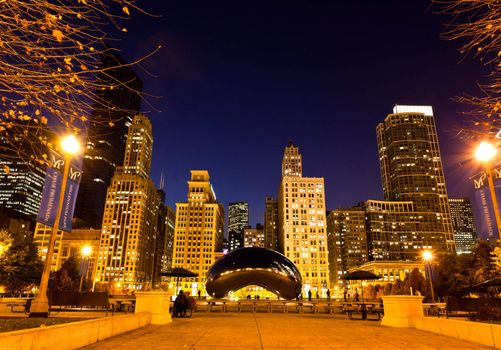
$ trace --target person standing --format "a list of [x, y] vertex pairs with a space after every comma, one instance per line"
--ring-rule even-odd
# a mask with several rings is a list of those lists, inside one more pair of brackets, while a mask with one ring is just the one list
[[326, 294], [328, 300], [330, 300], [330, 291], [331, 290], [327, 289]]
[[308, 301], [311, 301], [312, 299], [312, 294], [311, 290], [312, 289], [308, 290]]

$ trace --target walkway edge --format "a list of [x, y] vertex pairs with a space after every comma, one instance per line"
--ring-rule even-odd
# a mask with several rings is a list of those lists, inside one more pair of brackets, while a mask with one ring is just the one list
[[62, 350], [71, 349], [76, 349], [127, 332], [146, 326], [151, 324], [151, 313], [145, 312], [141, 313], [101, 318], [64, 324], [10, 332], [0, 333], [0, 342], [2, 350], [27, 350], [58, 349]]

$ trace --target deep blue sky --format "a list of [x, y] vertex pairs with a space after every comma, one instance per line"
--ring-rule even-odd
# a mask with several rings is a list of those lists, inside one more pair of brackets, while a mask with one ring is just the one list
[[428, 9], [429, 1], [408, 0], [360, 1], [171, 1], [143, 0], [140, 7], [163, 17], [153, 18], [133, 12], [126, 39], [115, 44], [127, 59], [140, 57], [160, 43], [164, 47], [144, 65], [156, 78], [147, 75], [137, 69], [145, 84], [145, 92], [163, 97], [149, 99], [159, 112], [143, 105], [153, 122], [155, 142], [152, 175], [157, 184], [162, 171], [166, 178], [165, 190], [168, 204], [186, 200], [189, 169], [208, 169], [218, 199], [226, 206], [231, 201], [249, 201], [251, 225], [263, 221], [265, 194], [276, 195], [279, 183], [283, 150], [289, 139], [298, 144], [303, 157], [303, 176], [325, 177], [327, 209], [353, 205], [362, 200], [382, 198], [375, 129], [396, 104], [429, 104], [434, 107], [445, 169], [449, 196], [469, 196], [468, 167], [459, 167], [457, 163], [470, 157], [467, 144], [454, 136], [463, 124], [459, 112], [465, 108], [451, 100], [453, 96], [476, 91], [476, 83], [485, 72], [478, 62], [468, 58], [464, 60], [457, 50], [460, 43], [439, 39], [447, 18], [434, 13], [434, 8]]

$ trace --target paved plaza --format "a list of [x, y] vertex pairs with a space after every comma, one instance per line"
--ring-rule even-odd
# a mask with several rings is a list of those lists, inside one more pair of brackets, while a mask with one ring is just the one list
[[85, 349], [116, 349], [120, 350], [133, 349], [230, 349], [234, 350], [247, 349], [265, 350], [278, 349], [447, 349], [492, 349], [488, 347], [469, 342], [412, 329], [384, 327], [375, 321], [351, 321], [344, 315], [285, 314], [250, 313], [195, 313], [192, 318], [174, 319], [172, 324], [161, 326], [148, 326], [84, 348]]

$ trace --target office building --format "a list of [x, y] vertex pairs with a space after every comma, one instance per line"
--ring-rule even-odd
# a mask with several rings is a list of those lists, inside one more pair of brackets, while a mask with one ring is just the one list
[[301, 177], [302, 175], [302, 157], [297, 146], [290, 140], [285, 150], [282, 162], [282, 177], [286, 176]]
[[[61, 268], [68, 258], [73, 256], [80, 260], [85, 259], [80, 263], [84, 266], [85, 278], [93, 281], [95, 268], [98, 254], [101, 231], [97, 229], [73, 229], [72, 232], [65, 232], [58, 230], [56, 237], [53, 259], [51, 267], [51, 271], [56, 271]], [[34, 232], [34, 243], [37, 247], [40, 258], [44, 260], [47, 254], [48, 244], [52, 228], [41, 223], [37, 223]], [[82, 257], [82, 248], [90, 247], [91, 254], [87, 257]]]
[[[19, 218], [34, 221], [37, 215], [42, 197], [46, 169], [47, 165], [38, 163], [35, 159], [43, 159], [43, 154], [47, 157], [49, 150], [45, 144], [53, 142], [54, 135], [44, 126], [36, 124], [30, 121], [18, 121], [12, 119], [12, 129], [8, 137], [0, 135], [0, 211], [14, 219]], [[29, 133], [23, 137], [24, 132]]]
[[388, 201], [368, 200], [363, 205], [366, 217], [366, 225], [369, 260], [383, 260], [404, 261], [421, 259], [421, 254], [423, 250], [429, 248], [428, 233], [422, 220], [425, 214], [415, 212], [415, 204], [411, 201]]
[[234, 203], [229, 203], [228, 208], [228, 232], [233, 231], [242, 233], [245, 227], [249, 226], [249, 210], [248, 203], [244, 202], [232, 202]]
[[95, 92], [95, 101], [92, 109], [83, 164], [83, 172], [74, 217], [74, 227], [87, 227], [100, 228], [102, 223], [107, 191], [117, 167], [122, 166], [127, 139], [128, 130], [132, 122], [133, 116], [140, 112], [142, 83], [132, 69], [115, 50], [111, 49], [102, 54], [101, 68], [102, 72], [98, 74], [96, 85], [104, 87]]
[[457, 254], [471, 253], [475, 246], [477, 240], [476, 227], [474, 222], [473, 209], [470, 200], [466, 198], [449, 198], [449, 203], [454, 231], [454, 236], [456, 251]]
[[282, 164], [282, 177], [279, 189], [278, 202], [279, 233], [278, 244], [278, 249], [295, 264], [301, 273], [303, 285], [303, 294], [307, 295], [308, 291], [317, 292], [324, 297], [329, 281], [329, 275], [325, 210], [324, 178], [302, 177], [301, 155], [297, 146], [290, 142], [285, 149]]
[[409, 106], [397, 105], [394, 109], [377, 128], [377, 138], [384, 197], [386, 201], [396, 201], [413, 202], [414, 211], [419, 213], [419, 229], [423, 248], [430, 248], [437, 252], [454, 252], [454, 239], [444, 174], [432, 106]]
[[266, 196], [265, 204], [264, 227], [265, 243], [265, 247], [269, 249], [276, 250], [278, 249], [278, 201], [271, 196]]
[[327, 228], [329, 259], [330, 278], [331, 286], [335, 286], [344, 282], [341, 278], [351, 269], [361, 265], [368, 261], [368, 253], [367, 236], [365, 220], [365, 211], [361, 208], [350, 208], [330, 211], [327, 217]]
[[236, 249], [240, 248], [244, 246], [244, 233], [239, 231], [229, 231], [228, 236], [228, 245], [229, 251], [232, 251]]
[[156, 239], [158, 219], [159, 195], [153, 182], [149, 177], [153, 143], [152, 128], [149, 119], [143, 115], [136, 115], [129, 129], [123, 167], [118, 167], [107, 191], [106, 202], [104, 210], [98, 259], [96, 273], [96, 277], [100, 284], [114, 284], [124, 289], [141, 289], [150, 285], [155, 281], [154, 268]]
[[210, 182], [209, 172], [205, 170], [191, 170], [191, 179], [188, 183], [188, 194], [187, 202], [176, 202], [176, 215], [174, 239], [173, 266], [185, 268], [196, 273], [198, 277], [191, 279], [182, 279], [181, 288], [186, 291], [190, 291], [192, 295], [197, 295], [198, 289], [205, 296], [205, 278], [210, 267], [216, 260], [216, 254], [222, 254], [224, 219], [224, 209], [222, 204], [217, 202], [215, 193]]
[[264, 248], [265, 246], [264, 228], [262, 224], [257, 224], [255, 228], [249, 227], [245, 228], [243, 237], [244, 239], [244, 247], [260, 247]]

